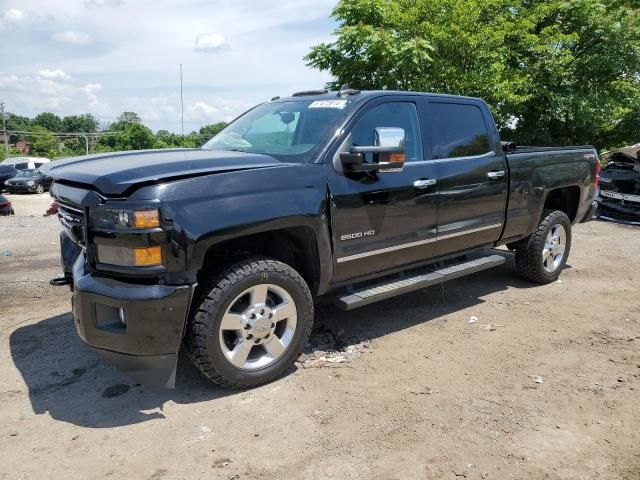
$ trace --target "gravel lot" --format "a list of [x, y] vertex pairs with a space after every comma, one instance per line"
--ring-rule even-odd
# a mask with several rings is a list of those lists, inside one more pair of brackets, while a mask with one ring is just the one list
[[185, 360], [180, 363], [176, 391], [152, 390], [136, 384], [91, 353], [77, 337], [70, 315], [70, 293], [66, 287], [50, 287], [47, 280], [59, 274], [57, 218], [41, 216], [51, 202], [48, 195], [11, 195], [17, 216], [0, 218], [0, 372], [0, 479], [112, 478], [159, 479], [204, 478], [239, 479], [287, 478], [446, 479], [640, 479], [640, 244], [640, 229], [598, 221], [576, 227], [568, 267], [558, 283], [537, 287], [518, 279], [510, 257], [505, 266], [346, 313], [325, 305], [319, 308], [314, 345], [330, 337], [340, 348], [356, 352], [343, 363], [305, 361], [278, 382], [240, 393], [209, 386]]

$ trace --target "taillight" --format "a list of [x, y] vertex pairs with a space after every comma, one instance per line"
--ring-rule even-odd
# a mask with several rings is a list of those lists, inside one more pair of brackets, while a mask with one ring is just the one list
[[594, 179], [594, 186], [597, 187], [599, 186], [600, 179], [600, 175], [601, 169], [600, 161], [597, 159], [595, 176]]
[[7, 202], [5, 203], [0, 203], [0, 207], [11, 207], [12, 205], [12, 203], [11, 202]]

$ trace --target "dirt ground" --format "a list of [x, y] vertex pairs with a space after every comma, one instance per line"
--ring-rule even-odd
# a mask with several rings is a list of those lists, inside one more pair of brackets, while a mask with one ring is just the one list
[[518, 279], [510, 253], [506, 266], [345, 313], [328, 305], [319, 307], [316, 336], [329, 332], [345, 340], [342, 348], [366, 338], [366, 347], [350, 361], [317, 368], [293, 368], [285, 378], [249, 391], [233, 392], [208, 385], [185, 359], [179, 365], [177, 388], [171, 392], [139, 386], [91, 353], [77, 337], [70, 315], [70, 293], [66, 287], [50, 287], [47, 280], [59, 274], [57, 219], [41, 216], [51, 199], [46, 195], [12, 196], [17, 216], [0, 218], [0, 410], [0, 478], [5, 479], [205, 479], [325, 478], [402, 479], [640, 479], [640, 229], [595, 221], [575, 228], [572, 252], [560, 282], [537, 287]]

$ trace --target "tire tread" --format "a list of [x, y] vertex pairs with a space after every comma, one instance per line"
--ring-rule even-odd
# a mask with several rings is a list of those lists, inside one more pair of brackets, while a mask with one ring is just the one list
[[[187, 354], [195, 366], [210, 380], [216, 384], [227, 388], [242, 389], [258, 385], [254, 382], [243, 382], [230, 379], [222, 375], [210, 360], [207, 349], [206, 341], [209, 329], [210, 315], [215, 313], [225, 294], [232, 288], [249, 276], [264, 272], [279, 273], [292, 278], [302, 287], [307, 300], [306, 305], [296, 307], [308, 309], [302, 314], [313, 320], [313, 301], [311, 293], [305, 281], [298, 272], [288, 265], [267, 257], [251, 257], [245, 260], [232, 264], [217, 274], [208, 276], [203, 289], [203, 294], [198, 300], [200, 305], [193, 315], [187, 329], [185, 340]], [[313, 325], [313, 321], [308, 321], [305, 327], [304, 337], [305, 341], [310, 335]], [[305, 342], [301, 342], [297, 347], [295, 358], [299, 357], [304, 347]], [[265, 383], [279, 376], [280, 372], [276, 372], [268, 378], [259, 383]]]
[[564, 260], [565, 263], [569, 255], [571, 234], [570, 229], [570, 221], [566, 214], [559, 210], [545, 209], [542, 214], [542, 218], [536, 229], [527, 240], [517, 244], [515, 259], [517, 268], [520, 274], [526, 279], [541, 284], [547, 284], [556, 280], [561, 272], [564, 265], [551, 275], [545, 274], [544, 268], [541, 265], [540, 253], [544, 245], [548, 231], [552, 226], [560, 223], [564, 224], [565, 228], [569, 226], [567, 233], [568, 242]]

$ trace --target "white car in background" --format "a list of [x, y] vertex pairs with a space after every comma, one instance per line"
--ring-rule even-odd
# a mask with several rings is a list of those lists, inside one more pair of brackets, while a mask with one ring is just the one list
[[4, 160], [0, 165], [7, 166], [12, 166], [18, 170], [33, 170], [37, 169], [44, 164], [50, 162], [51, 160], [47, 158], [41, 157], [12, 157]]

